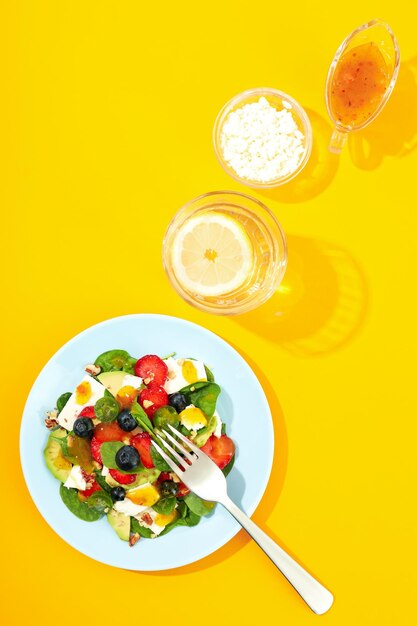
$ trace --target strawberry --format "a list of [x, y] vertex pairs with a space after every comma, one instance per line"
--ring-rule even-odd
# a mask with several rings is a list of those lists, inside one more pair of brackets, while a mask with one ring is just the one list
[[79, 491], [80, 494], [86, 498], [90, 496], [95, 492], [101, 490], [101, 489], [97, 482], [95, 481], [94, 481], [91, 487], [83, 491]]
[[138, 452], [140, 456], [140, 459], [144, 467], [149, 469], [154, 468], [154, 464], [151, 455], [151, 436], [147, 433], [143, 432], [136, 435], [131, 439], [131, 445], [135, 447]]
[[103, 464], [100, 451], [101, 446], [102, 442], [98, 440], [95, 436], [93, 436], [90, 443], [91, 450], [91, 454], [94, 460], [101, 465]]
[[136, 474], [124, 474], [114, 469], [110, 469], [109, 472], [113, 479], [117, 481], [119, 484], [123, 484], [127, 485], [132, 483], [135, 482], [136, 478]]
[[182, 482], [181, 482], [177, 484], [178, 490], [176, 496], [180, 498], [183, 497], [185, 497], [189, 492], [190, 494], [190, 489]]
[[87, 406], [79, 413], [78, 417], [84, 417], [91, 418], [91, 419], [95, 418], [94, 406]]
[[148, 388], [141, 390], [139, 397], [139, 401], [149, 418], [151, 418], [157, 409], [163, 406], [168, 405], [169, 401], [168, 395], [165, 390], [161, 387], [151, 383]]
[[163, 386], [167, 379], [168, 372], [168, 368], [165, 362], [156, 355], [147, 355], [142, 357], [136, 362], [134, 370], [136, 376], [141, 377], [146, 385], [153, 383], [158, 386]]

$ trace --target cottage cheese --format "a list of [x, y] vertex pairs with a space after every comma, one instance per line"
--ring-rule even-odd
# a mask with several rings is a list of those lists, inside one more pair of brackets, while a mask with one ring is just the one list
[[228, 114], [221, 131], [220, 142], [224, 160], [235, 172], [239, 177], [262, 183], [267, 183], [286, 176], [294, 172], [297, 168], [305, 153], [305, 138], [298, 126], [292, 113], [292, 106], [283, 100], [283, 110], [278, 110], [268, 102], [265, 97], [260, 97], [258, 101], [244, 105]]

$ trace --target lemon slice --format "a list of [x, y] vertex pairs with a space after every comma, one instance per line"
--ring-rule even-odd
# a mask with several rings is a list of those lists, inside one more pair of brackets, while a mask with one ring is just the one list
[[187, 220], [178, 231], [173, 243], [172, 258], [174, 269], [178, 279], [186, 290], [204, 296], [213, 297], [222, 295], [236, 290], [245, 282], [252, 272], [254, 260], [252, 243], [241, 224], [235, 219], [220, 212], [213, 211], [209, 213], [197, 215]]

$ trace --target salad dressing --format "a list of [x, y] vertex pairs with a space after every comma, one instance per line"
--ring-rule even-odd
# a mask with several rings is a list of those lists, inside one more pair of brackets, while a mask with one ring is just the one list
[[381, 104], [390, 81], [390, 73], [383, 55], [376, 43], [370, 42], [349, 49], [340, 59], [336, 66], [330, 88], [330, 107], [335, 120], [345, 127], [353, 128], [364, 125], [375, 113]]

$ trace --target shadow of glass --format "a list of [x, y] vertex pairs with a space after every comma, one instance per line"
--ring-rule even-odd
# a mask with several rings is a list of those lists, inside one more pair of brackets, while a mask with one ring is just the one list
[[386, 156], [403, 157], [411, 153], [417, 146], [417, 55], [413, 58], [401, 64], [397, 82], [390, 98], [379, 116], [367, 127], [361, 131], [354, 132], [349, 135], [348, 144], [353, 163], [358, 167], [365, 170], [371, 170], [378, 167]]
[[289, 261], [286, 275], [278, 290], [269, 301], [257, 309], [246, 314], [234, 317], [233, 320], [255, 333], [263, 336], [269, 341], [274, 341], [284, 349], [298, 356], [309, 357], [321, 356], [337, 350], [350, 341], [362, 326], [367, 311], [368, 299], [367, 283], [363, 271], [357, 262], [347, 251], [326, 242], [295, 236], [288, 236]]
[[[274, 389], [258, 365], [238, 347], [232, 344], [235, 348], [249, 364], [260, 382], [267, 397], [273, 418], [274, 430], [274, 460], [268, 484], [261, 501], [252, 517], [257, 524], [266, 532], [272, 536], [272, 534], [265, 524], [265, 522], [271, 514], [277, 502], [283, 487], [287, 468], [288, 454], [288, 438], [283, 413]], [[186, 566], [165, 571], [147, 572], [147, 575], [160, 576], [184, 575], [205, 570], [218, 564], [234, 555], [252, 539], [242, 530], [230, 541], [217, 551], [201, 560]], [[233, 468], [227, 481], [234, 481], [237, 493], [243, 494], [245, 479], [239, 471]], [[239, 496], [236, 503], [240, 505]]]
[[339, 163], [339, 157], [329, 152], [328, 146], [332, 132], [330, 124], [313, 110], [305, 109], [311, 123], [313, 132], [313, 143], [311, 155], [309, 161], [299, 175], [289, 182], [281, 187], [270, 189], [261, 189], [256, 191], [272, 200], [281, 202], [294, 203], [302, 202], [318, 195], [331, 183], [336, 173]]

